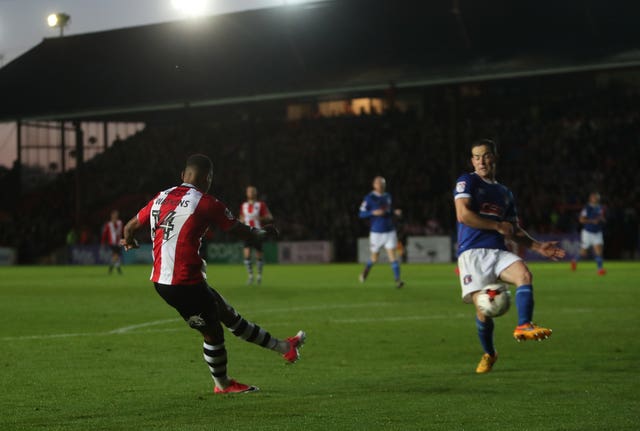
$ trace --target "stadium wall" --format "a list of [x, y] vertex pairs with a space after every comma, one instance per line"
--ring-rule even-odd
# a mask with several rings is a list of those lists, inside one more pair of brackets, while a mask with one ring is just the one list
[[14, 265], [16, 262], [17, 251], [13, 248], [4, 247], [0, 247], [0, 266], [3, 266]]
[[[451, 237], [443, 235], [436, 235], [432, 236], [408, 236], [406, 242], [406, 248], [399, 241], [398, 248], [398, 255], [406, 257], [406, 261], [410, 263], [448, 263], [452, 261], [453, 255], [453, 243]], [[364, 263], [370, 258], [369, 243], [369, 237], [363, 237], [358, 239], [358, 263]], [[379, 256], [379, 263], [388, 263], [388, 257], [383, 251]]]

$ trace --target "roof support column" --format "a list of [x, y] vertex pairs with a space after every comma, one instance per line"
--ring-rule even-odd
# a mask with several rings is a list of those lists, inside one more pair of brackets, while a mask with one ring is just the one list
[[103, 124], [103, 151], [107, 151], [109, 144], [109, 138], [108, 127], [109, 123], [106, 121], [104, 121]]
[[82, 213], [84, 201], [83, 200], [82, 185], [84, 173], [83, 174], [84, 154], [84, 141], [83, 132], [80, 121], [74, 121], [73, 123], [75, 131], [75, 144], [76, 162], [75, 185], [75, 216], [76, 226], [81, 226], [83, 221], [82, 218]]
[[65, 129], [65, 121], [61, 120], [60, 123], [60, 161], [61, 173], [66, 173], [66, 152]]
[[22, 187], [22, 122], [19, 118], [16, 122], [16, 129], [17, 133], [16, 144], [16, 152], [17, 156], [14, 168], [17, 180], [16, 185], [18, 189], [16, 194], [19, 196], [21, 195]]

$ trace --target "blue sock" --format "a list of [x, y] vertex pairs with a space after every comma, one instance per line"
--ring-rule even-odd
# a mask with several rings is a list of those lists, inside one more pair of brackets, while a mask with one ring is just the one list
[[595, 256], [596, 264], [597, 262], [597, 267], [598, 269], [602, 269], [603, 265], [603, 257], [601, 256]]
[[476, 315], [476, 325], [479, 339], [484, 351], [492, 356], [495, 355], [495, 350], [493, 342], [494, 323], [492, 318], [486, 318], [485, 322], [480, 321]]
[[391, 265], [393, 272], [395, 280], [398, 281], [400, 280], [400, 265], [398, 260], [391, 262]]
[[534, 307], [533, 290], [532, 285], [522, 285], [517, 288], [515, 298], [518, 314], [518, 325], [526, 324], [532, 321], [533, 311]]
[[366, 279], [373, 265], [373, 263], [370, 258], [366, 263], [362, 273], [362, 278], [363, 276], [365, 280]]

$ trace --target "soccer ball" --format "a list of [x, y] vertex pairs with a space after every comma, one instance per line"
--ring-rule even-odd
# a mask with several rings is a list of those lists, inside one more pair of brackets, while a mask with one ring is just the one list
[[477, 296], [476, 300], [476, 304], [479, 310], [487, 317], [497, 317], [506, 313], [510, 309], [511, 294], [507, 285], [503, 283], [496, 283], [485, 286]]

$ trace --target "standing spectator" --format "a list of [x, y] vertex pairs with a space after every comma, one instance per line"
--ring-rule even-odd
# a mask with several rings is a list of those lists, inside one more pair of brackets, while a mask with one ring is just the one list
[[72, 249], [78, 242], [78, 230], [73, 225], [68, 232], [66, 236], [66, 259], [68, 263], [71, 263], [72, 253]]

